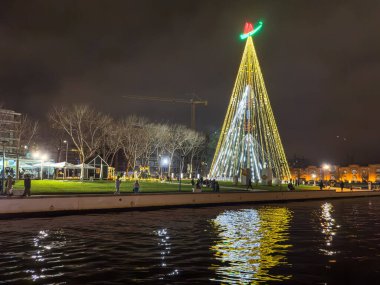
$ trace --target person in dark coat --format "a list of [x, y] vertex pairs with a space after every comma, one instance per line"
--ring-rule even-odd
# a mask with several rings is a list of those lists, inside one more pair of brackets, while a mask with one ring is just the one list
[[211, 182], [211, 187], [213, 192], [216, 192], [216, 182], [214, 178]]
[[249, 177], [248, 180], [247, 187], [247, 191], [250, 187], [253, 191], [252, 181], [251, 177]]
[[324, 185], [322, 180], [321, 180], [318, 185], [320, 188], [320, 190], [323, 190]]
[[5, 186], [5, 191], [6, 195], [11, 196], [13, 195], [13, 187], [14, 181], [12, 176], [10, 175], [8, 175]]
[[22, 195], [23, 196], [31, 196], [31, 180], [29, 175], [27, 173], [24, 177], [24, 191]]
[[115, 181], [115, 186], [116, 192], [115, 190], [114, 194], [120, 194], [120, 189], [121, 181], [119, 176], [118, 175]]
[[219, 192], [220, 190], [218, 181], [215, 181], [215, 192]]
[[292, 183], [290, 181], [288, 184], [288, 190], [290, 191], [295, 190], [295, 189]]
[[134, 193], [138, 193], [140, 188], [140, 186], [138, 180], [136, 180], [134, 184], [133, 191]]
[[341, 191], [343, 191], [344, 187], [344, 182], [342, 181], [341, 180], [340, 185]]

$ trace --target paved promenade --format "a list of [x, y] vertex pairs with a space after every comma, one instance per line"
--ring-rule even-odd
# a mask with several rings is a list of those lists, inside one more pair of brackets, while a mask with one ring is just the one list
[[346, 198], [380, 196], [380, 191], [351, 191], [337, 192], [334, 190], [326, 190], [318, 191], [314, 190], [302, 191], [267, 191], [257, 190], [255, 191], [240, 191], [213, 193], [162, 193], [146, 194], [142, 193], [134, 194], [109, 195], [107, 194], [91, 195], [87, 194], [79, 195], [52, 195], [24, 197], [2, 197], [0, 200], [0, 215], [35, 213], [52, 212], [73, 212], [102, 210], [121, 209], [133, 209], [146, 208], [191, 206], [240, 203], [254, 203], [263, 202], [267, 203], [303, 200]]

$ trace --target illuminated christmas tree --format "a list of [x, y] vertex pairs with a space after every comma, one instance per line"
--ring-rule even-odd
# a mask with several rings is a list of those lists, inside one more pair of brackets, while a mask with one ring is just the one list
[[240, 175], [243, 169], [250, 169], [252, 178], [260, 181], [266, 177], [262, 174], [271, 172], [275, 178], [282, 180], [290, 179], [290, 173], [285, 154], [270, 103], [254, 46], [252, 37], [262, 28], [263, 23], [259, 21], [255, 27], [250, 23], [245, 24], [244, 32], [240, 37], [247, 40], [228, 108], [213, 160], [210, 172], [210, 177], [225, 178], [230, 178]]

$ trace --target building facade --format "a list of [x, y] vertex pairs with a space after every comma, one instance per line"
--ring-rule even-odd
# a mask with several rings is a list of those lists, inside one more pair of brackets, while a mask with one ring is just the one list
[[0, 135], [1, 153], [3, 150], [3, 143], [5, 148], [5, 153], [10, 154], [16, 154], [19, 143], [18, 141], [19, 139], [17, 132], [18, 128], [21, 121], [21, 114], [11, 110], [0, 109]]
[[312, 181], [321, 181], [319, 180], [328, 181], [332, 180], [335, 181], [342, 181], [350, 183], [363, 182], [380, 182], [380, 164], [370, 164], [366, 166], [361, 166], [356, 164], [352, 164], [347, 166], [332, 165], [319, 167], [317, 166], [309, 166], [305, 168], [290, 168], [292, 180], [299, 180], [307, 182]]

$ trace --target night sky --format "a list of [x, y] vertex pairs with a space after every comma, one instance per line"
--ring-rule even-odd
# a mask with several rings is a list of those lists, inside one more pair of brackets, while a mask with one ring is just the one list
[[210, 131], [221, 127], [245, 43], [238, 39], [246, 19], [255, 22], [260, 19], [264, 21], [264, 29], [255, 38], [255, 44], [271, 102], [287, 156], [303, 156], [318, 164], [324, 162], [343, 162], [348, 154], [357, 163], [380, 163], [379, 141], [380, 137], [379, 119], [380, 109], [380, 1], [363, 0], [295, 1], [206, 1], [143, 1], [9, 1], [1, 0], [0, 8], [0, 100], [7, 108], [28, 114], [37, 119], [43, 120], [51, 105], [63, 103], [87, 103], [118, 118], [134, 113], [159, 121], [189, 124], [191, 111], [188, 105], [124, 100], [121, 95], [132, 95], [189, 98], [194, 94], [209, 101], [209, 106], [197, 108], [197, 124], [202, 131]]

